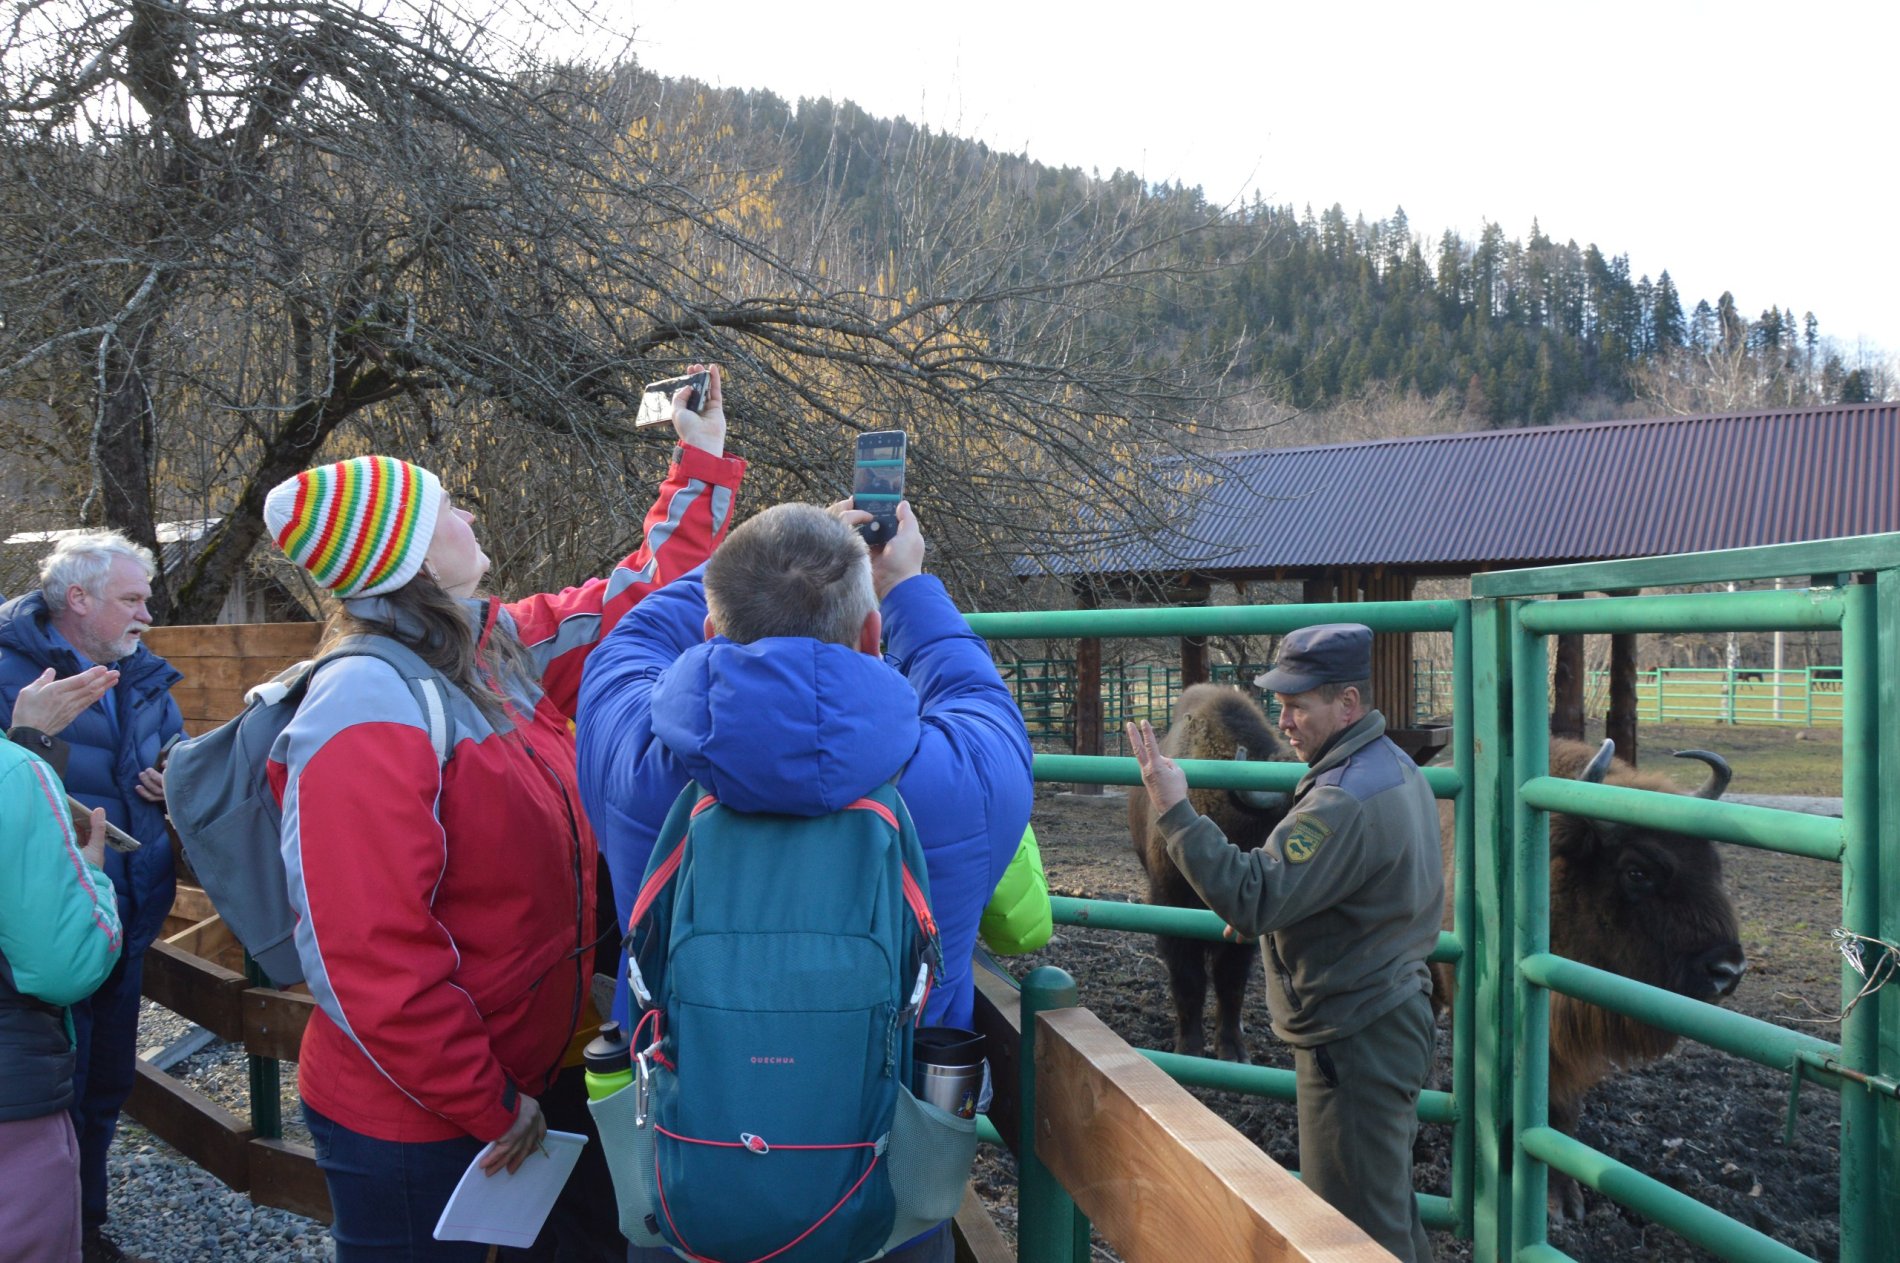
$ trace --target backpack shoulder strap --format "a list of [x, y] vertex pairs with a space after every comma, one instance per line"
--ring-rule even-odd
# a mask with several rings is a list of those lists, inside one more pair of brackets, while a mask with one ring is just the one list
[[351, 657], [374, 657], [392, 666], [409, 686], [422, 712], [427, 730], [439, 764], [446, 762], [453, 747], [447, 700], [447, 682], [438, 671], [407, 646], [392, 638], [372, 633], [343, 638], [330, 650], [315, 660], [298, 664], [253, 692], [284, 686], [280, 699], [300, 700], [316, 670], [337, 659]]

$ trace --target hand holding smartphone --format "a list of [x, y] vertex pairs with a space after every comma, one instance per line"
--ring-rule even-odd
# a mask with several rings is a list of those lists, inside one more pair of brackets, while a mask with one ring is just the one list
[[880, 547], [893, 537], [897, 529], [896, 507], [904, 498], [907, 437], [903, 430], [864, 433], [856, 439], [852, 507], [872, 514], [872, 520], [856, 528], [869, 546]]
[[643, 427], [671, 420], [674, 414], [674, 397], [681, 388], [691, 388], [691, 393], [683, 405], [690, 411], [699, 412], [706, 398], [709, 375], [705, 370], [647, 383], [643, 388], [642, 400], [635, 422], [636, 427]]

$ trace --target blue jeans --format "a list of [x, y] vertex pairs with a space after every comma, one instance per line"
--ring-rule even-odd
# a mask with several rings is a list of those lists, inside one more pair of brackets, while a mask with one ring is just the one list
[[335, 1215], [331, 1229], [338, 1263], [483, 1263], [489, 1247], [478, 1242], [436, 1241], [431, 1235], [442, 1210], [465, 1170], [484, 1145], [471, 1137], [428, 1143], [393, 1142], [371, 1138], [326, 1118], [305, 1102], [302, 1109], [314, 1142], [318, 1165], [324, 1174]]
[[88, 998], [72, 1006], [76, 1051], [73, 1104], [70, 1111], [79, 1150], [83, 1225], [87, 1229], [101, 1228], [108, 1216], [108, 1157], [122, 1108], [136, 1081], [137, 1041], [143, 950], [122, 956], [102, 985]]

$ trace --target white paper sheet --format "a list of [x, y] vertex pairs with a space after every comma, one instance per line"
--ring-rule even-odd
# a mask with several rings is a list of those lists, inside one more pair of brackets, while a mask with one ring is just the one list
[[512, 1175], [504, 1169], [489, 1177], [478, 1165], [494, 1146], [485, 1146], [464, 1173], [439, 1218], [432, 1235], [439, 1240], [464, 1240], [518, 1247], [531, 1247], [588, 1138], [581, 1134], [550, 1130], [545, 1137], [546, 1157], [538, 1152], [531, 1154]]

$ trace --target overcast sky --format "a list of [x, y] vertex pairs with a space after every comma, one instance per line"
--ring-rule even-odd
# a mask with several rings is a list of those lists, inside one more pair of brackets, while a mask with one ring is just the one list
[[952, 4], [732, 0], [713, 6], [608, 0], [632, 28], [634, 54], [656, 72], [799, 96], [848, 98], [877, 116], [899, 115], [1047, 162], [1198, 185], [1217, 202], [1261, 193], [1268, 201], [1384, 217], [1400, 204], [1429, 245], [1447, 227], [1473, 241], [1487, 220], [1524, 239], [1535, 216], [1549, 236], [1628, 255], [1633, 277], [1669, 270], [1688, 308], [1729, 288], [1750, 319], [1769, 304], [1817, 314], [1822, 335], [1900, 353], [1900, 255], [1888, 234], [1897, 214], [1894, 63], [1900, 47], [1900, 3], [1693, 3], [1682, 0], [1580, 4], [1449, 2], [1084, 4], [967, 0]]

